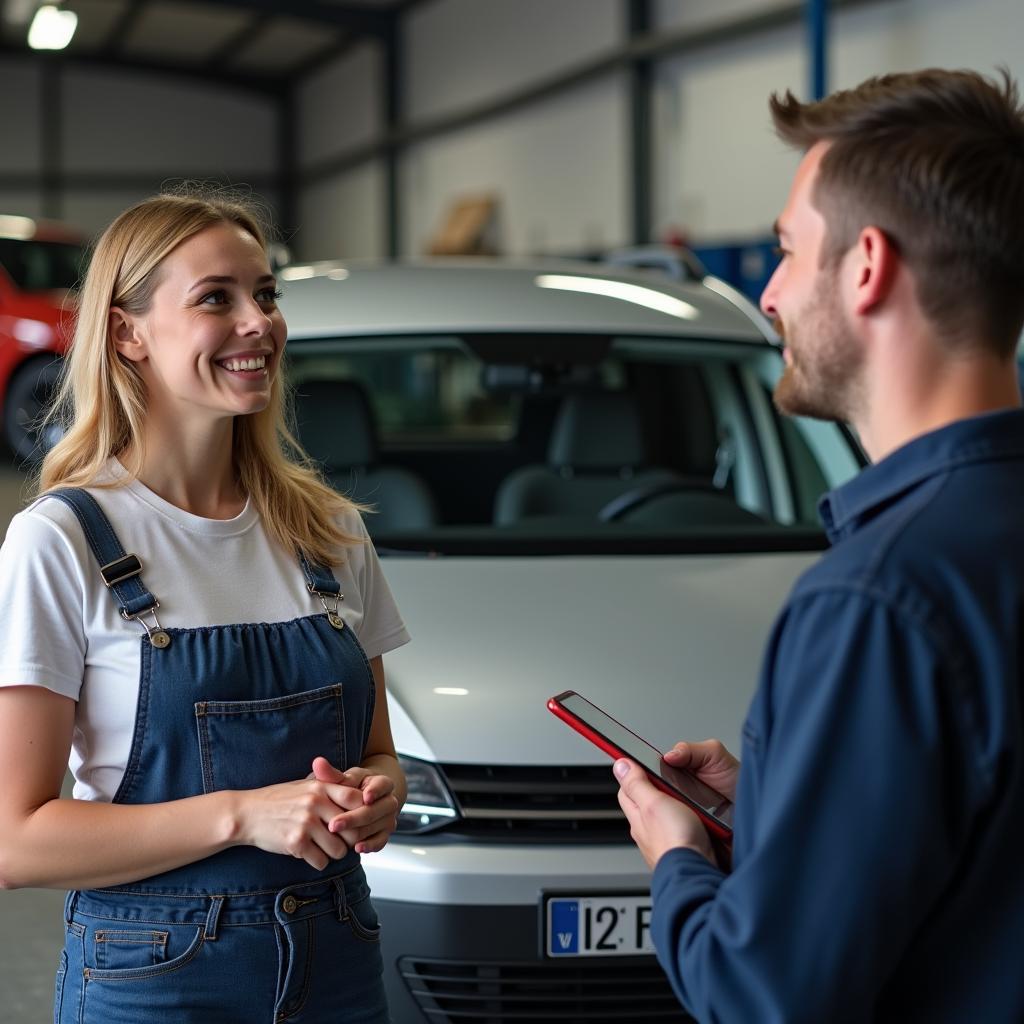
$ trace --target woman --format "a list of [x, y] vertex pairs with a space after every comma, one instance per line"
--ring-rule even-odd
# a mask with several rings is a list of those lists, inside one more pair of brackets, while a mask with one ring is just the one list
[[[386, 1020], [376, 919], [358, 857], [385, 845], [405, 793], [387, 716], [381, 656], [408, 639], [355, 507], [324, 485], [298, 452], [284, 424], [281, 364], [286, 331], [260, 225], [247, 207], [218, 198], [158, 196], [123, 213], [100, 238], [85, 281], [61, 400], [70, 410], [68, 431], [41, 466], [41, 496], [11, 522], [0, 563], [0, 884], [67, 888], [65, 945], [57, 975], [55, 1020], [59, 1022], [377, 1022]], [[70, 751], [75, 799], [59, 799]]]

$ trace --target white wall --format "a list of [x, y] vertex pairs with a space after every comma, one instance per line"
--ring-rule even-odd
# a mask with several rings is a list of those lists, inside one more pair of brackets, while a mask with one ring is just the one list
[[8, 188], [0, 188], [0, 214], [11, 214], [36, 218], [42, 218], [44, 213], [41, 195], [38, 190], [32, 190]]
[[[567, 251], [619, 243], [629, 238], [628, 87], [624, 74], [610, 74], [511, 112], [413, 145], [401, 158], [402, 252], [418, 255], [439, 227], [450, 204], [463, 194], [494, 190], [502, 202], [501, 239], [506, 252]], [[685, 226], [696, 243], [746, 238], [766, 233], [785, 197], [795, 158], [772, 137], [766, 103], [770, 91], [790, 88], [806, 96], [808, 70], [803, 26], [796, 25], [660, 62], [655, 71], [655, 183], [652, 197], [656, 235], [671, 225]], [[69, 62], [61, 76], [61, 173], [67, 176], [60, 204], [65, 217], [94, 232], [122, 208], [175, 177], [273, 181], [277, 168], [277, 108], [270, 99], [177, 77], [92, 68]], [[626, 0], [434, 0], [409, 12], [402, 27], [406, 121], [421, 125], [544, 81], [615, 48], [624, 35]], [[296, 158], [305, 182], [298, 197], [297, 254], [310, 257], [381, 255], [385, 250], [384, 171], [378, 158], [339, 171], [340, 162], [383, 134], [382, 57], [377, 44], [363, 43], [305, 81], [299, 91]], [[999, 62], [1024, 79], [1024, 2], [1016, 0], [882, 0], [832, 15], [831, 86], [851, 86], [868, 75], [929, 65], [964, 66], [991, 72]], [[0, 212], [40, 215], [45, 206], [40, 179], [43, 144], [43, 67], [34, 58], [8, 55], [0, 63]], [[669, 31], [701, 31], [713, 25], [776, 8], [788, 0], [654, 0], [655, 27]]]
[[[500, 201], [499, 243], [507, 254], [619, 244], [626, 237], [626, 91], [616, 75], [542, 102], [411, 146], [401, 155], [400, 200], [403, 222], [402, 255], [421, 256], [453, 201], [466, 194], [496, 192]], [[402, 26], [404, 116], [410, 127], [478, 105], [535, 83], [616, 47], [624, 31], [624, 8], [619, 0], [436, 0], [410, 12]], [[302, 259], [385, 254], [384, 171], [377, 161], [343, 172], [331, 172], [331, 164], [383, 134], [381, 54], [370, 44], [345, 55], [304, 82], [300, 90], [299, 161], [305, 180], [300, 199], [301, 222], [293, 249]]]
[[797, 84], [802, 70], [794, 32], [783, 30], [753, 40], [714, 48], [698, 55], [669, 60], [658, 66], [655, 81], [655, 179], [652, 219], [656, 238], [672, 226], [682, 229], [691, 241], [724, 240], [751, 234], [768, 233], [797, 160], [773, 136], [767, 114], [765, 83]]
[[403, 161], [404, 232], [401, 247], [406, 256], [422, 255], [441, 226], [451, 203], [464, 194], [495, 193], [499, 200], [497, 243], [502, 254], [575, 251], [622, 244], [629, 234], [626, 219], [627, 128], [626, 91], [618, 74], [558, 95], [541, 104], [430, 140], [409, 150]]
[[346, 170], [331, 170], [333, 164], [355, 150], [379, 139], [384, 129], [382, 53], [376, 43], [361, 44], [306, 78], [297, 91], [298, 123], [298, 164], [304, 179], [298, 198], [299, 224], [290, 246], [297, 259], [380, 257], [385, 253], [384, 176], [382, 161], [372, 159]]
[[[767, 107], [769, 93], [789, 89], [806, 98], [809, 74], [803, 25], [766, 33], [662, 62], [656, 71], [654, 224], [658, 234], [673, 224], [685, 228], [694, 243], [723, 242], [769, 234], [771, 224], [783, 204], [797, 159], [773, 137]], [[829, 53], [830, 88], [849, 88], [872, 75], [931, 66], [969, 67], [991, 74], [998, 63], [1005, 63], [1018, 78], [1024, 78], [1024, 5], [1017, 0], [892, 0], [832, 14]], [[771, 0], [658, 0], [662, 27], [706, 27], [715, 20], [771, 9]]]
[[379, 258], [385, 256], [384, 175], [380, 160], [362, 164], [353, 170], [306, 186], [300, 195], [298, 232], [292, 250], [297, 258], [308, 260], [348, 258]]
[[743, 16], [757, 14], [778, 6], [777, 0], [654, 0], [652, 7], [652, 19], [657, 29], [702, 29]]
[[[40, 89], [39, 68], [32, 62], [6, 56], [0, 63], [0, 122], [3, 134], [0, 150], [0, 172], [14, 173], [35, 172], [40, 168], [42, 135], [39, 101]], [[5, 207], [4, 212], [20, 212]]]
[[65, 167], [69, 171], [135, 173], [152, 174], [156, 183], [169, 176], [226, 176], [236, 180], [251, 175], [273, 175], [276, 157], [273, 110], [267, 102], [242, 92], [211, 89], [209, 85], [176, 77], [138, 76], [91, 70], [70, 70], [62, 77], [64, 152]]
[[[402, 159], [403, 256], [421, 256], [442, 225], [448, 209], [460, 196], [493, 192], [500, 202], [496, 241], [503, 254], [576, 250], [621, 243], [625, 237], [627, 136], [626, 91], [620, 75], [610, 76], [551, 98], [426, 141], [407, 150]], [[624, 6], [617, 0], [515, 0], [436, 0], [410, 13], [403, 28], [407, 117], [412, 124], [484, 103], [543, 80], [617, 47], [625, 30]]]
[[[99, 69], [70, 63], [59, 76], [59, 165], [56, 170], [63, 184], [58, 197], [61, 217], [91, 234], [104, 227], [119, 211], [175, 179], [194, 178], [243, 185], [258, 181], [261, 197], [273, 206], [278, 201], [274, 184], [277, 167], [276, 105], [269, 99], [176, 76]], [[6, 57], [0, 67], [0, 125], [4, 139], [0, 151], [0, 212], [40, 215], [46, 212], [41, 181], [5, 186], [4, 175], [38, 174], [43, 168], [43, 69], [38, 61]]]
[[382, 60], [379, 46], [373, 43], [364, 43], [306, 78], [297, 93], [299, 149], [299, 166], [305, 170], [314, 169], [320, 164], [376, 139], [382, 130], [384, 121], [381, 84]]
[[624, 31], [624, 9], [620, 0], [462, 0], [435, 0], [409, 13], [403, 26], [406, 92], [404, 99], [408, 120], [415, 122], [494, 99], [613, 48], [620, 40]]
[[[453, 202], [463, 195], [490, 192], [500, 196], [499, 243], [506, 254], [574, 251], [623, 243], [630, 238], [628, 79], [617, 72], [518, 109], [411, 145], [401, 156], [402, 255], [422, 255]], [[661, 238], [670, 227], [682, 227], [696, 244], [737, 241], [766, 235], [784, 200], [797, 157], [774, 138], [766, 106], [770, 92], [789, 88], [806, 97], [809, 75], [805, 27], [797, 24], [661, 61], [655, 67], [653, 235]], [[402, 26], [405, 117], [413, 126], [458, 113], [538, 83], [611, 50], [624, 36], [626, 0], [434, 0], [409, 12]], [[315, 171], [383, 135], [380, 52], [366, 44], [317, 74], [301, 89], [300, 164], [310, 176], [302, 193], [296, 251], [309, 258], [384, 254], [384, 177], [379, 160], [325, 176]], [[853, 86], [869, 75], [930, 65], [973, 67], [989, 73], [1000, 62], [1024, 79], [1024, 2], [1011, 0], [882, 0], [832, 15], [829, 64], [832, 88]], [[653, 0], [654, 28], [667, 32], [697, 32], [788, 5], [784, 0]]]

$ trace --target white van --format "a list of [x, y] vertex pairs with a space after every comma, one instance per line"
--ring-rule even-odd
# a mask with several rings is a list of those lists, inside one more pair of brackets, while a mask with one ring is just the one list
[[780, 418], [769, 397], [783, 364], [768, 324], [745, 298], [712, 277], [675, 282], [652, 272], [564, 262], [517, 266], [469, 261], [403, 266], [327, 262], [286, 267], [281, 273], [300, 436], [339, 488], [380, 509], [367, 521], [413, 642], [386, 658], [394, 735], [410, 784], [399, 830], [385, 850], [363, 859], [382, 921], [387, 985], [396, 1024], [501, 1024], [515, 1021], [649, 1024], [685, 1018], [650, 950], [648, 872], [628, 836], [608, 758], [546, 711], [547, 697], [574, 688], [663, 749], [681, 738], [719, 737], [735, 750], [772, 618], [795, 578], [826, 544], [814, 513], [819, 495], [855, 474], [863, 460], [854, 439], [838, 425]]

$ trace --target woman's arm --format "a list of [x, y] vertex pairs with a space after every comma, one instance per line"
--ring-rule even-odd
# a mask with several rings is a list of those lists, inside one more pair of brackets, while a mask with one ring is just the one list
[[340, 773], [323, 758], [317, 758], [313, 765], [314, 776], [320, 780], [339, 783], [361, 790], [359, 797], [343, 805], [351, 808], [333, 819], [328, 826], [361, 854], [383, 849], [396, 826], [398, 812], [406, 799], [406, 784], [404, 774], [399, 766], [392, 737], [388, 710], [382, 656], [369, 660], [376, 688], [376, 701], [368, 738], [361, 766]]
[[309, 779], [247, 791], [223, 791], [164, 803], [133, 805], [62, 799], [60, 793], [74, 728], [75, 703], [69, 698], [35, 686], [0, 687], [0, 888], [36, 887], [59, 888], [92, 888], [126, 883], [200, 860], [231, 846], [248, 845], [305, 860], [319, 870], [348, 851], [344, 840], [326, 828], [342, 805], [344, 787]]
[[391, 731], [382, 656], [371, 659], [370, 664], [376, 687], [376, 704], [362, 764], [364, 768], [388, 777], [394, 784], [393, 794], [397, 802], [395, 814], [404, 803], [406, 796], [406, 780], [398, 762], [393, 737]]

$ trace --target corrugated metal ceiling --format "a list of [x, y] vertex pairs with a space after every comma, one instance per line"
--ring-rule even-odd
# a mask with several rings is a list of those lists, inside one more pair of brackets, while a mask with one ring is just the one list
[[[196, 73], [270, 88], [293, 80], [366, 37], [382, 37], [392, 30], [400, 13], [424, 0], [158, 0], [65, 0], [63, 6], [78, 13], [78, 29], [66, 53], [67, 58], [115, 67], [120, 65]], [[3, 16], [0, 26], [0, 55], [27, 52], [27, 24], [37, 0], [0, 0]]]

